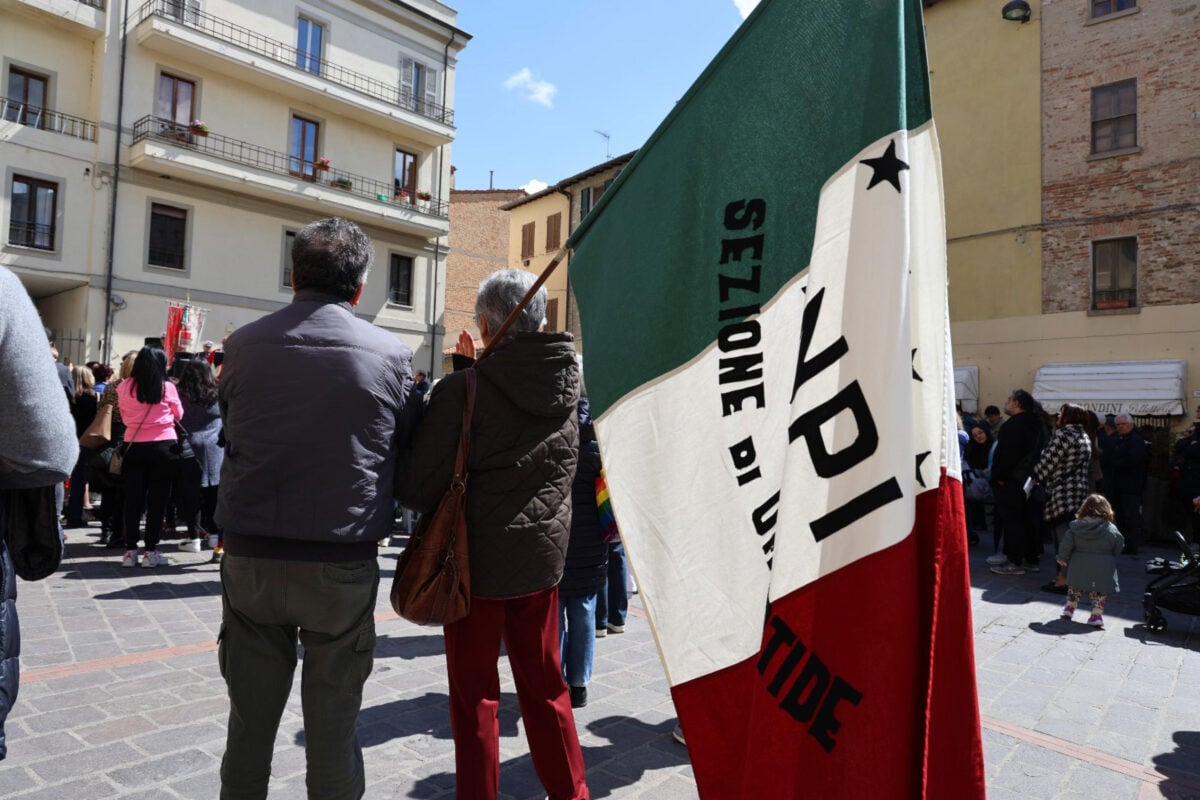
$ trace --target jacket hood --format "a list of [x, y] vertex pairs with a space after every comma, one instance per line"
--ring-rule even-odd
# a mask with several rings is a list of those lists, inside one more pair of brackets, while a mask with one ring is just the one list
[[477, 364], [478, 374], [498, 388], [511, 402], [523, 411], [538, 416], [552, 417], [576, 413], [580, 392], [580, 375], [571, 333], [528, 333], [522, 332], [506, 337], [488, 357]]
[[1082, 518], [1074, 520], [1069, 526], [1074, 536], [1081, 539], [1097, 539], [1102, 538], [1108, 534], [1109, 529], [1114, 527], [1112, 522], [1099, 518]]

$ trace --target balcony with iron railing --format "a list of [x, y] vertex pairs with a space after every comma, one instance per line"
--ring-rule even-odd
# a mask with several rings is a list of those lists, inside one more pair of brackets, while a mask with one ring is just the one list
[[185, 5], [185, 0], [148, 0], [134, 15], [139, 43], [176, 55], [181, 44], [190, 46], [212, 67], [244, 80], [246, 68], [258, 71], [261, 77], [272, 79], [271, 89], [320, 105], [335, 101], [348, 115], [378, 125], [380, 116], [411, 129], [409, 133], [430, 144], [442, 144], [453, 140], [454, 110], [400, 87], [347, 68], [287, 43], [267, 37], [253, 30]]
[[448, 233], [449, 203], [431, 198], [426, 200], [397, 191], [394, 182], [383, 181], [332, 168], [323, 157], [313, 161], [154, 116], [146, 116], [134, 123], [131, 162], [135, 167], [143, 166], [161, 174], [176, 175], [191, 180], [295, 205], [320, 208], [328, 212], [332, 206], [338, 215], [375, 224], [391, 223], [408, 233], [428, 238]]
[[55, 227], [53, 223], [41, 223], [11, 219], [9, 226], [8, 244], [18, 246], [46, 250], [53, 250], [55, 242]]
[[48, 24], [62, 30], [70, 31], [94, 39], [104, 34], [106, 17], [104, 0], [0, 0], [0, 11], [12, 11], [37, 18], [43, 24]]
[[0, 120], [91, 142], [96, 140], [96, 124], [91, 121], [36, 106], [29, 105], [21, 101], [0, 96]]

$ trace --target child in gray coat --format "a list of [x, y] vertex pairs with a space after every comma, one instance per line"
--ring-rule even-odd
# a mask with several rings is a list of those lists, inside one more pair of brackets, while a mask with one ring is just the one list
[[1068, 621], [1072, 618], [1084, 591], [1088, 592], [1093, 605], [1087, 625], [1103, 628], [1103, 611], [1107, 595], [1119, 590], [1117, 575], [1117, 555], [1121, 553], [1124, 546], [1124, 538], [1113, 523], [1114, 511], [1103, 495], [1093, 494], [1086, 498], [1061, 540], [1057, 556], [1057, 563], [1067, 568], [1068, 599], [1061, 616]]

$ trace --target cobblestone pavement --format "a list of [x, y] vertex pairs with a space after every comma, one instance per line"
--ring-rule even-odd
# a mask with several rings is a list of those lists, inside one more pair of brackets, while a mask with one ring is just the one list
[[[170, 553], [172, 565], [154, 570], [119, 568], [119, 553], [96, 545], [96, 528], [70, 530], [67, 557], [60, 572], [40, 583], [20, 583], [22, 687], [7, 726], [10, 756], [0, 764], [0, 798], [90, 800], [97, 798], [216, 798], [227, 706], [214, 652], [221, 607], [218, 570], [204, 554]], [[972, 553], [976, 648], [989, 798], [1200, 798], [1200, 626], [1194, 618], [1168, 612], [1169, 630], [1152, 635], [1141, 624], [1142, 559], [1121, 558], [1123, 593], [1110, 600], [1105, 630], [1057, 621], [1062, 598], [1038, 590], [1048, 574], [1001, 578], [986, 571], [983, 547]], [[575, 713], [593, 796], [599, 798], [696, 798], [687, 751], [670, 737], [676, 719], [653, 640], [635, 595], [626, 633], [599, 640], [589, 705]], [[446, 707], [446, 682], [440, 633], [396, 619], [380, 595], [375, 671], [366, 686], [360, 728], [371, 799], [453, 797], [453, 750]], [[529, 759], [510, 673], [502, 661], [501, 796], [520, 799], [544, 796]], [[304, 797], [303, 735], [297, 688], [279, 729], [270, 797], [282, 800]], [[389, 545], [380, 552], [386, 588], [398, 549]]]

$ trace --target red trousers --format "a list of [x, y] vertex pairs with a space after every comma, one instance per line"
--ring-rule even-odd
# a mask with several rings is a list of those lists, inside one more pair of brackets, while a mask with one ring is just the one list
[[560, 666], [557, 587], [531, 595], [506, 599], [472, 598], [469, 616], [443, 628], [449, 680], [449, 697], [456, 766], [456, 797], [462, 800], [489, 800], [497, 798], [500, 772], [498, 711], [500, 695], [498, 661], [502, 639], [507, 650], [534, 767], [551, 800], [588, 800], [586, 777], [567, 687]]

